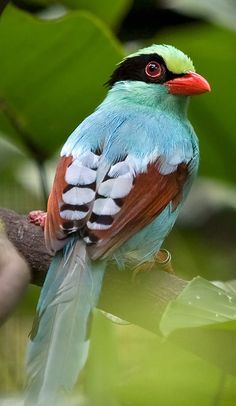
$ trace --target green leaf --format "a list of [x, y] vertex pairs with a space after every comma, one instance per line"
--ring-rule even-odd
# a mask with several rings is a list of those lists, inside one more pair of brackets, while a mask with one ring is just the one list
[[129, 8], [133, 0], [117, 0], [114, 2], [109, 2], [106, 0], [89, 0], [91, 1], [83, 0], [61, 0], [62, 3], [67, 6], [72, 8], [76, 8], [83, 9], [89, 11], [94, 14], [102, 20], [103, 20], [109, 25], [114, 26], [118, 24], [122, 19]]
[[25, 13], [8, 6], [2, 17], [0, 27], [0, 51], [1, 55], [0, 74], [0, 109], [2, 113], [0, 117], [0, 131], [28, 150], [39, 159], [47, 159], [62, 145], [69, 134], [101, 101], [107, 91], [103, 86], [109, 77], [115, 65], [122, 57], [121, 48], [108, 29], [96, 18], [85, 12], [72, 12], [63, 18], [51, 21], [40, 21]]
[[168, 305], [160, 323], [161, 332], [166, 336], [176, 329], [185, 328], [201, 327], [203, 326], [216, 325], [219, 323], [235, 320], [235, 331], [236, 329], [236, 295], [230, 294], [226, 291], [216, 286], [212, 283], [200, 277], [196, 277], [191, 281], [175, 301], [170, 302]]
[[[189, 405], [194, 406], [211, 406], [215, 405], [214, 398], [218, 388], [220, 376], [222, 372], [212, 364], [185, 350], [183, 346], [178, 346], [168, 340], [164, 340], [140, 328], [134, 326], [132, 327], [120, 327], [118, 331], [119, 333], [119, 359], [122, 368], [120, 372], [117, 384], [119, 392], [119, 397], [121, 405], [137, 406], [185, 406]], [[228, 385], [224, 395], [235, 398], [235, 386], [236, 378], [230, 377], [234, 385], [234, 389], [229, 390]], [[227, 404], [227, 406], [233, 406], [234, 403]]]
[[100, 312], [95, 310], [94, 313], [91, 338], [91, 345], [88, 362], [86, 370], [86, 377], [85, 382], [86, 390], [89, 401], [89, 405], [104, 406], [102, 405], [119, 406], [114, 396], [114, 389], [118, 379], [117, 374], [117, 352], [113, 324], [104, 317]]
[[[103, 21], [109, 26], [116, 27], [120, 23], [132, 4], [132, 0], [117, 0], [114, 2], [110, 2], [106, 0], [89, 0], [91, 1], [83, 0], [58, 0], [60, 1], [52, 0], [25, 0], [23, 3], [45, 6], [57, 4], [59, 3], [65, 6], [69, 9], [76, 9], [88, 11], [90, 12]], [[19, 4], [22, 2], [19, 0]]]
[[[6, 207], [24, 213], [33, 209], [36, 207], [40, 207], [45, 208], [45, 202], [43, 199], [42, 190], [42, 181], [40, 175], [39, 168], [41, 171], [41, 162], [35, 165], [35, 161], [24, 153], [11, 142], [5, 138], [0, 137], [0, 162], [1, 184], [0, 203], [0, 207]], [[49, 163], [47, 163], [47, 169], [48, 175], [50, 170]], [[55, 164], [54, 162], [53, 168], [55, 168]], [[54, 174], [55, 169], [53, 171]]]
[[212, 93], [201, 96], [193, 97], [190, 106], [190, 115], [191, 121], [200, 139], [201, 159], [200, 172], [202, 175], [221, 179], [229, 181], [236, 181], [236, 173], [234, 169], [236, 141], [235, 134], [235, 92], [232, 83], [236, 61], [235, 45], [236, 33], [232, 31], [209, 25], [202, 25], [198, 26], [189, 26], [181, 29], [169, 30], [156, 38], [156, 42], [161, 43], [169, 43], [186, 52], [193, 60], [197, 72], [203, 75], [210, 82], [212, 89]]
[[165, 311], [160, 323], [160, 331], [172, 341], [179, 344], [185, 348], [190, 350], [202, 357], [216, 364], [230, 373], [236, 374], [236, 366], [234, 361], [236, 356], [235, 339], [236, 341], [236, 294], [232, 292], [235, 287], [235, 281], [232, 282], [232, 287], [229, 291], [229, 282], [225, 284], [221, 282], [222, 289], [210, 282], [200, 277], [197, 277], [192, 280], [175, 301], [170, 302]]
[[0, 137], [0, 170], [1, 174], [4, 174], [4, 177], [13, 172], [14, 174], [14, 168], [17, 164], [18, 162], [23, 160], [24, 159], [24, 155], [22, 153], [15, 145]]

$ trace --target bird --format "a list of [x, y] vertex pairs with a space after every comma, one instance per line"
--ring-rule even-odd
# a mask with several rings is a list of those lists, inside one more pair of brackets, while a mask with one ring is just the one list
[[108, 89], [107, 95], [95, 111], [82, 121], [69, 137], [62, 148], [52, 189], [49, 197], [45, 225], [45, 242], [50, 253], [54, 255], [40, 295], [27, 354], [27, 370], [28, 380], [25, 404], [44, 405], [59, 404], [63, 394], [70, 393], [87, 359], [89, 348], [89, 329], [93, 310], [98, 301], [108, 261], [115, 261], [117, 267], [124, 270], [131, 261], [136, 266], [152, 259], [160, 251], [162, 244], [175, 222], [197, 174], [199, 162], [199, 145], [197, 136], [188, 118], [187, 113], [190, 96], [210, 91], [210, 85], [204, 77], [196, 73], [192, 60], [183, 52], [171, 45], [153, 44], [126, 56], [116, 67], [107, 83]]

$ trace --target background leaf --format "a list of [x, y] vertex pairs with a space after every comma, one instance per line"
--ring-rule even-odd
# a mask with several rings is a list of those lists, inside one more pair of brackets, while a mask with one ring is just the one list
[[235, 320], [234, 324], [236, 334], [236, 295], [227, 292], [223, 289], [216, 286], [212, 283], [200, 277], [196, 277], [191, 281], [175, 301], [170, 302], [167, 307], [160, 323], [160, 328], [162, 333], [167, 337], [173, 330], [189, 327], [189, 328], [206, 326], [222, 324], [223, 322]]
[[20, 5], [27, 4], [30, 6], [42, 6], [42, 7], [64, 5], [68, 9], [75, 9], [82, 10], [90, 12], [110, 26], [114, 27], [118, 26], [122, 19], [129, 9], [133, 1], [131, 0], [117, 0], [114, 2], [109, 2], [106, 0], [92, 0], [88, 1], [84, 0], [62, 0], [58, 1], [54, 0], [26, 0], [23, 2], [20, 0], [15, 0], [16, 4]]
[[[109, 77], [110, 73], [115, 65], [121, 58], [122, 52], [117, 42], [107, 28], [94, 17], [88, 14], [80, 12], [75, 12], [59, 20], [47, 22], [40, 21], [18, 10], [8, 7], [2, 18], [0, 26], [0, 50], [1, 54], [0, 75], [0, 97], [4, 106], [3, 113], [0, 117], [0, 129], [4, 134], [9, 135], [19, 144], [23, 145], [32, 152], [33, 148], [44, 159], [48, 158], [63, 144], [65, 139], [84, 117], [95, 108], [104, 96], [106, 90], [102, 85]], [[6, 116], [9, 111], [12, 118], [11, 122], [17, 121], [22, 129], [21, 134], [13, 130], [6, 121]]]
[[164, 335], [169, 337], [170, 340], [183, 346], [183, 348], [188, 349], [221, 367], [228, 373], [236, 375], [236, 366], [235, 362], [236, 356], [236, 348], [233, 344], [236, 339], [236, 296], [233, 290], [235, 286], [235, 282], [225, 284], [221, 282], [221, 288], [203, 278], [197, 277], [192, 280], [175, 301], [169, 303], [162, 317], [160, 324], [160, 329]]
[[109, 2], [106, 0], [99, 0], [101, 1], [93, 0], [88, 1], [86, 0], [62, 0], [62, 3], [67, 6], [73, 8], [77, 8], [87, 10], [94, 14], [109, 25], [114, 26], [118, 25], [122, 18], [130, 7], [132, 0], [117, 0], [114, 2]]

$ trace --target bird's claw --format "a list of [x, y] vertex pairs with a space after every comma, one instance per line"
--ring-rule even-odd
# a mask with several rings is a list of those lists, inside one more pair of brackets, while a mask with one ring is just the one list
[[28, 215], [28, 218], [29, 222], [41, 227], [44, 229], [45, 223], [46, 218], [47, 214], [46, 212], [39, 210], [33, 210], [35, 211], [31, 211]]
[[165, 249], [160, 249], [155, 255], [153, 261], [147, 261], [136, 267], [133, 271], [132, 277], [132, 281], [135, 281], [136, 278], [139, 273], [144, 272], [148, 272], [152, 270], [155, 264], [157, 264], [163, 271], [174, 274], [174, 271], [172, 267], [171, 260], [171, 256], [170, 252]]
[[169, 251], [165, 249], [160, 249], [155, 255], [155, 262], [166, 272], [174, 274], [174, 271], [172, 267], [171, 259], [171, 255]]

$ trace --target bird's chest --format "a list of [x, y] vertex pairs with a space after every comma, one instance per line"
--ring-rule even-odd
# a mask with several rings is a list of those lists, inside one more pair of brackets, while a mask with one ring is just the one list
[[[104, 131], [105, 136], [103, 140], [103, 152], [101, 162], [101, 169], [107, 163], [112, 163], [117, 161], [121, 156], [128, 155], [135, 161], [136, 171], [145, 171], [147, 167], [148, 163], [152, 162], [159, 158], [163, 162], [162, 173], [170, 173], [180, 162], [188, 162], [193, 156], [197, 144], [195, 135], [189, 121], [180, 117], [163, 112], [139, 107], [140, 108], [123, 111], [118, 109], [104, 115], [104, 120], [109, 131]], [[100, 179], [102, 176], [102, 171], [100, 170], [101, 174]]]

